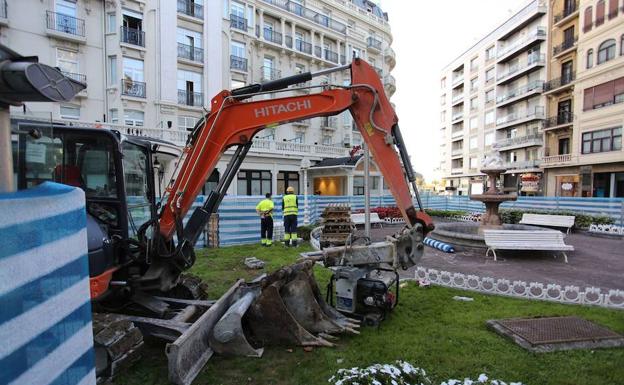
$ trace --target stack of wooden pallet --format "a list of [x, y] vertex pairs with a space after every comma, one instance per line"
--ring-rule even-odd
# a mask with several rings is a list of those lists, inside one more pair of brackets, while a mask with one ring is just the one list
[[355, 225], [351, 218], [351, 208], [347, 205], [334, 203], [327, 206], [324, 210], [321, 216], [322, 217], [323, 227], [320, 239], [320, 245], [322, 248], [332, 246], [338, 246], [345, 245], [349, 237], [355, 229]]

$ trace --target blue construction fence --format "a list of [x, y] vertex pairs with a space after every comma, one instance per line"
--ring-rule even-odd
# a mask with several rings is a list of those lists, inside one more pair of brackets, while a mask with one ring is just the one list
[[[256, 204], [265, 197], [262, 196], [226, 196], [219, 207], [219, 242], [222, 246], [260, 242], [259, 225], [259, 218], [255, 211]], [[561, 210], [576, 212], [591, 215], [602, 215], [612, 217], [617, 225], [624, 225], [624, 198], [581, 198], [547, 197], [519, 197], [516, 202], [504, 202], [500, 207], [506, 209]], [[421, 198], [424, 207], [429, 209], [450, 210], [461, 210], [471, 212], [483, 212], [485, 208], [483, 203], [476, 201], [471, 201], [468, 196], [446, 196], [423, 194]], [[309, 223], [318, 222], [323, 211], [326, 206], [333, 203], [349, 204], [353, 211], [364, 208], [364, 196], [325, 196], [309, 195], [307, 198]], [[394, 206], [395, 202], [392, 196], [371, 196], [371, 207], [385, 207]], [[280, 228], [282, 219], [281, 196], [274, 196], [275, 208], [274, 215], [276, 227], [276, 235], [280, 236]], [[299, 208], [298, 225], [304, 224], [304, 196], [299, 195]], [[200, 196], [196, 199], [195, 206], [200, 206], [207, 197]], [[204, 237], [197, 242], [199, 247], [206, 245], [206, 241]]]

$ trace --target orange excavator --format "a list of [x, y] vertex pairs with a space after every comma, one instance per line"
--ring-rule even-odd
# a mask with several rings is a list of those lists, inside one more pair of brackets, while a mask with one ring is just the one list
[[[432, 221], [422, 209], [413, 171], [398, 124], [398, 119], [375, 70], [363, 60], [355, 59], [350, 64], [313, 73], [304, 73], [268, 82], [220, 92], [211, 101], [208, 114], [198, 123], [190, 134], [173, 177], [160, 201], [155, 194], [154, 159], [171, 149], [166, 143], [155, 139], [125, 135], [113, 130], [60, 126], [36, 128], [37, 136], [20, 131], [16, 155], [19, 187], [26, 188], [37, 182], [28, 179], [34, 167], [24, 155], [31, 144], [54, 145], [53, 151], [63, 153], [62, 164], [50, 165], [52, 180], [75, 185], [85, 190], [89, 245], [89, 260], [96, 354], [96, 370], [99, 377], [110, 377], [138, 357], [145, 335], [166, 340], [170, 380], [177, 384], [190, 384], [213, 353], [261, 356], [263, 346], [274, 344], [331, 346], [335, 333], [356, 333], [360, 322], [353, 316], [356, 300], [372, 309], [396, 306], [396, 298], [387, 295], [387, 287], [377, 290], [385, 279], [373, 279], [392, 269], [413, 267], [423, 254], [423, 237], [434, 228]], [[184, 273], [195, 263], [194, 246], [212, 215], [217, 209], [250, 148], [255, 135], [262, 129], [303, 119], [336, 115], [349, 110], [406, 221], [406, 228], [383, 242], [324, 250], [315, 256], [249, 282], [238, 281], [216, 301], [207, 300], [203, 281]], [[319, 258], [328, 266], [350, 268], [334, 271], [337, 280], [347, 276], [356, 277], [351, 283], [367, 281], [376, 293], [359, 298], [338, 298], [343, 307], [339, 312], [324, 299], [312, 273], [312, 267]], [[292, 91], [292, 87], [335, 71], [350, 71], [352, 85], [305, 86], [322, 90], [302, 96], [275, 97], [277, 93]], [[234, 153], [219, 182], [199, 207], [183, 222], [224, 151], [234, 148]], [[255, 97], [273, 93], [272, 99]]]

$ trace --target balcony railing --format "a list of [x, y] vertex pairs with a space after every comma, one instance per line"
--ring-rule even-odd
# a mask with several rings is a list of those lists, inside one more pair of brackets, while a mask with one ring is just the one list
[[188, 45], [182, 43], [178, 43], [178, 57], [189, 60], [199, 62], [203, 62], [204, 58], [204, 52], [202, 48], [199, 48]]
[[[262, 35], [264, 40], [280, 45], [282, 44], [282, 34], [271, 29], [265, 27]], [[257, 26], [257, 34], [259, 37], [259, 26]]]
[[514, 89], [509, 91], [505, 94], [502, 95], [497, 98], [497, 103], [501, 103], [511, 99], [513, 99], [522, 95], [537, 91], [537, 92], [541, 92], [543, 90], [544, 82], [543, 80], [536, 80], [525, 85]]
[[142, 98], [146, 98], [146, 82], [134, 81], [130, 79], [123, 79], [122, 82], [122, 94], [134, 97]]
[[544, 91], [546, 92], [560, 88], [571, 83], [575, 80], [575, 72], [572, 72], [568, 74], [558, 78], [553, 79], [549, 81], [544, 84]]
[[462, 174], [463, 172], [463, 167], [459, 167], [461, 168], [452, 168], [451, 170], [451, 174], [453, 175]]
[[348, 156], [349, 152], [349, 149], [342, 147], [322, 145], [315, 145], [302, 143], [288, 142], [281, 142], [269, 140], [255, 139], [251, 147], [251, 151], [254, 152], [282, 155], [286, 154], [291, 155], [301, 155], [316, 156], [317, 158], [321, 158], [329, 156]]
[[247, 26], [247, 19], [237, 15], [231, 14], [230, 17], [230, 27], [233, 28], [245, 31], [247, 31], [248, 27]]
[[247, 65], [248, 61], [246, 58], [240, 57], [234, 55], [230, 55], [230, 68], [236, 70], [243, 71], [247, 72]]
[[339, 61], [339, 57], [338, 53], [330, 50], [324, 50], [324, 59], [331, 62], [336, 63], [340, 62]]
[[122, 25], [121, 30], [120, 38], [121, 42], [133, 45], [144, 47], [145, 45], [145, 38], [144, 40], [145, 33], [141, 30], [123, 26]]
[[455, 86], [461, 83], [463, 83], [464, 79], [464, 75], [462, 73], [461, 75], [455, 76], [453, 77], [452, 81], [452, 85]]
[[323, 117], [321, 120], [321, 127], [325, 129], [336, 129], [337, 125], [337, 118], [335, 117]]
[[568, 5], [564, 8], [562, 12], [559, 13], [554, 16], [554, 23], [557, 23], [566, 18], [578, 10], [578, 0], [577, 0]]
[[535, 118], [539, 119], [544, 117], [544, 106], [535, 106], [534, 108], [522, 111], [512, 113], [502, 117], [498, 118], [496, 122], [497, 125], [503, 125], [517, 121], [525, 119], [530, 119]]
[[319, 57], [317, 58], [322, 58], [322, 48], [319, 46], [314, 46], [314, 56]]
[[6, 0], [0, 0], [0, 19], [5, 19], [8, 17], [8, 13], [7, 4]]
[[185, 90], [178, 90], [178, 104], [190, 106], [203, 107], [203, 93], [193, 92]]
[[395, 89], [396, 87], [396, 80], [393, 75], [389, 74], [387, 74], [384, 78], [384, 86], [388, 87], [391, 89]]
[[463, 126], [461, 129], [457, 130], [453, 130], [451, 134], [451, 138], [459, 138], [464, 136], [464, 131]]
[[338, 32], [345, 34], [347, 30], [346, 24], [337, 21], [329, 17], [318, 12], [303, 6], [297, 2], [288, 0], [262, 0], [266, 3], [271, 4], [315, 23]]
[[575, 46], [578, 40], [578, 36], [574, 36], [573, 38], [569, 38], [565, 40], [560, 44], [554, 47], [553, 50], [553, 55], [557, 55]]
[[[85, 21], [82, 19], [56, 12], [46, 11], [46, 24], [48, 29], [56, 31], [77, 36], [84, 37], [85, 35]], [[4, 8], [6, 11], [6, 6]]]
[[301, 40], [296, 39], [295, 42], [295, 48], [296, 50], [307, 54], [312, 55], [312, 44], [308, 42]]
[[277, 79], [281, 77], [281, 71], [277, 69], [270, 66], [263, 66], [261, 67], [262, 79], [264, 81], [273, 80]]
[[547, 165], [561, 163], [570, 162], [571, 160], [571, 154], [559, 154], [561, 155], [546, 156], [542, 158], [542, 165]]
[[573, 123], [574, 117], [574, 113], [566, 111], [559, 113], [555, 116], [550, 117], [544, 121], [544, 128], [549, 128]]
[[509, 162], [504, 163], [505, 168], [510, 169], [524, 169], [537, 168], [541, 165], [541, 160], [533, 159], [534, 160], [529, 160]]
[[534, 53], [529, 55], [526, 63], [518, 63], [512, 66], [508, 67], [507, 71], [498, 74], [497, 79], [499, 81], [505, 78], [509, 77], [526, 69], [531, 66], [540, 64], [543, 65], [545, 64], [545, 54], [540, 54]]
[[452, 149], [451, 151], [451, 155], [454, 156], [463, 155], [463, 148], [458, 148], [456, 149]]
[[203, 19], [203, 5], [195, 2], [191, 0], [177, 0], [177, 11], [183, 14], [194, 17]]
[[535, 133], [524, 136], [518, 137], [508, 138], [496, 141], [492, 147], [495, 149], [499, 149], [507, 147], [518, 146], [525, 146], [529, 145], [534, 146], [542, 145], [543, 141], [543, 135], [539, 133]]
[[86, 83], [86, 75], [82, 74], [74, 73], [64, 71], [61, 71], [66, 77], [70, 78], [79, 82]]
[[461, 94], [455, 95], [452, 98], [452, 104], [454, 104], [464, 99], [464, 96], [462, 92]]
[[454, 121], [458, 120], [463, 118], [463, 112], [460, 111], [453, 114], [451, 120]]
[[516, 50], [525, 45], [538, 38], [546, 38], [546, 29], [543, 27], [538, 27], [524, 38], [517, 41], [507, 46], [500, 48], [497, 53], [497, 58], [501, 58]]
[[376, 50], [381, 51], [382, 47], [382, 41], [371, 36], [367, 38], [367, 46], [368, 48], [372, 48]]

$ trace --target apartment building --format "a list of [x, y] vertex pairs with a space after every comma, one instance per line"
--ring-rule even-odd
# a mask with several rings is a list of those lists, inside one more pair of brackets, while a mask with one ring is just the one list
[[546, 194], [553, 196], [602, 197], [624, 197], [624, 153], [622, 149], [622, 128], [624, 124], [624, 46], [624, 4], [621, 0], [575, 1], [556, 0], [551, 3], [551, 14], [552, 32], [549, 49], [551, 77], [547, 87], [549, 117], [545, 122], [544, 134], [545, 144], [545, 155], [542, 164], [547, 181]]
[[479, 170], [485, 155], [499, 151], [508, 170], [503, 176], [504, 189], [508, 191], [517, 191], [524, 195], [538, 195], [543, 193], [542, 171], [538, 165], [542, 155], [543, 136], [541, 130], [545, 112], [545, 98], [543, 94], [546, 77], [547, 6], [543, 1], [535, 0], [528, 4], [458, 57], [443, 69], [441, 79], [441, 149], [442, 159], [440, 167], [446, 182], [446, 189], [454, 194], [465, 195], [470, 192], [472, 184], [482, 185], [482, 175]]
[[[306, 71], [315, 71], [347, 63], [354, 57], [363, 58], [375, 67], [382, 78], [388, 95], [393, 95], [397, 84], [390, 73], [396, 63], [388, 17], [378, 6], [367, 0], [218, 0], [128, 0], [119, 2], [86, 0], [32, 0], [12, 1], [0, 0], [0, 42], [25, 55], [38, 55], [41, 62], [59, 67], [66, 74], [87, 83], [89, 87], [68, 104], [30, 103], [11, 111], [16, 120], [38, 118], [70, 124], [114, 128], [126, 134], [149, 136], [184, 145], [189, 131], [204, 114], [210, 98], [221, 90], [269, 80]], [[286, 186], [293, 186], [297, 192], [304, 192], [301, 165], [310, 166], [307, 193], [331, 180], [336, 194], [351, 194], [359, 182], [353, 171], [339, 162], [333, 167], [313, 167], [324, 159], [348, 157], [351, 148], [363, 140], [353, 129], [350, 117], [344, 114], [336, 117], [310, 119], [265, 130], [258, 134], [237, 178], [229, 189], [230, 194], [257, 195], [267, 192], [282, 193]], [[349, 82], [348, 74], [335, 74], [314, 81], [317, 86], [343, 85]], [[227, 152], [207, 183], [207, 188], [216, 183], [231, 154]], [[318, 88], [313, 90], [293, 90], [279, 95], [288, 95], [318, 92]]]

